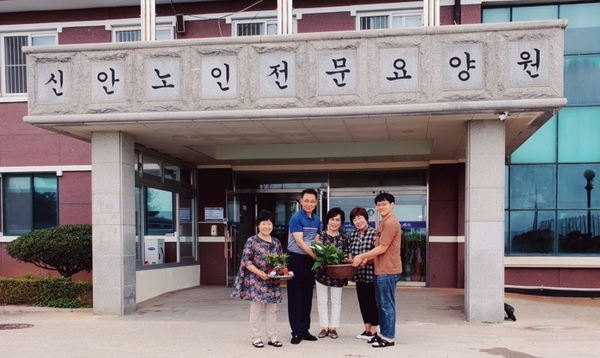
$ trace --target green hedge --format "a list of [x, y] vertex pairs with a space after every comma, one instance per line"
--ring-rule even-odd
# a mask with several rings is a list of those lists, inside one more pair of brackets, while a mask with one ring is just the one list
[[63, 277], [57, 278], [35, 278], [27, 277], [20, 279], [4, 278], [0, 277], [0, 305], [20, 305], [43, 306], [67, 308], [92, 307], [92, 294], [93, 290], [91, 282], [82, 282], [84, 281], [73, 282], [68, 279]]

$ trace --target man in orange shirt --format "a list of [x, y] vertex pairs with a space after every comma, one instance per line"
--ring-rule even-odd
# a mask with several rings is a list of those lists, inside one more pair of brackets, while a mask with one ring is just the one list
[[395, 299], [396, 285], [402, 272], [402, 268], [400, 256], [401, 238], [401, 228], [398, 220], [393, 213], [395, 200], [394, 196], [388, 193], [380, 193], [374, 200], [378, 212], [382, 218], [377, 229], [377, 234], [375, 242], [375, 246], [372, 250], [356, 256], [353, 261], [353, 266], [365, 265], [369, 259], [373, 257], [375, 274], [375, 294], [380, 323], [380, 334], [369, 341], [374, 348], [394, 346], [396, 319], [396, 310]]

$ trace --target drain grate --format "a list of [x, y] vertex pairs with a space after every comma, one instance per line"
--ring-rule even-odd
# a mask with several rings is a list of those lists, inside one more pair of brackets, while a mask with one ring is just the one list
[[34, 326], [33, 324], [21, 323], [13, 323], [11, 324], [0, 324], [0, 330], [7, 330], [20, 329], [29, 328]]

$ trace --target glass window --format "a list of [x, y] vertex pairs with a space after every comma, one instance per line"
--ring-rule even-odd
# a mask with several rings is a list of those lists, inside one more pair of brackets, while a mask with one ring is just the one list
[[388, 28], [388, 20], [389, 16], [385, 15], [383, 16], [366, 16], [360, 18], [360, 30], [377, 29], [384, 29]]
[[564, 42], [565, 50], [565, 54], [572, 54], [595, 53], [600, 52], [600, 41], [597, 40], [600, 36], [600, 8], [600, 3], [570, 4], [560, 5], [560, 18], [569, 19], [569, 24], [565, 31], [565, 37]]
[[574, 162], [600, 162], [600, 140], [597, 139], [600, 132], [600, 108], [577, 108], [569, 107], [561, 110], [558, 120], [558, 161], [563, 163]]
[[172, 164], [168, 163], [164, 163], [164, 178], [169, 180], [178, 181], [179, 181], [180, 175], [180, 171], [179, 166]]
[[120, 30], [115, 32], [115, 42], [129, 42], [140, 41], [141, 39], [141, 30], [137, 29], [139, 30]]
[[262, 23], [238, 23], [237, 26], [237, 36], [243, 36], [262, 35], [263, 33], [263, 28], [264, 24]]
[[422, 26], [422, 24], [421, 15], [403, 16], [393, 15], [392, 18], [392, 28], [401, 28], [418, 27]]
[[492, 9], [484, 9], [482, 13], [482, 23], [506, 22], [510, 22], [511, 18], [511, 13], [510, 8], [494, 8]]
[[179, 206], [180, 248], [180, 253], [182, 258], [189, 257], [196, 258], [196, 246], [195, 248], [194, 221], [192, 215], [194, 211], [193, 210], [194, 198], [179, 195]]
[[[568, 100], [568, 106], [587, 104], [600, 104], [600, 76], [600, 54], [598, 55], [588, 55], [566, 56], [564, 63], [564, 90], [565, 96]], [[596, 42], [600, 43], [600, 39]], [[600, 36], [600, 32], [597, 34]]]
[[4, 202], [3, 209], [3, 220], [4, 234], [9, 235], [20, 235], [28, 233], [32, 231], [45, 228], [54, 227], [58, 225], [58, 209], [57, 180], [56, 176], [44, 175], [12, 175], [4, 177], [2, 184], [3, 198]]
[[149, 174], [160, 178], [161, 176], [161, 160], [157, 159], [144, 155], [143, 158], [142, 171], [144, 175]]
[[[141, 41], [141, 29], [129, 29], [125, 30], [115, 30], [115, 42], [130, 42]], [[169, 40], [173, 39], [172, 30], [171, 28], [166, 28], [157, 28], [155, 31], [155, 40]]]
[[533, 211], [514, 211], [510, 212], [510, 219], [509, 240], [510, 254], [516, 255], [539, 254], [554, 254], [555, 238], [555, 211], [531, 210]]
[[32, 37], [32, 46], [41, 46], [56, 45], [56, 36], [54, 35], [35, 35], [33, 36]]
[[600, 254], [600, 211], [596, 210], [588, 210], [586, 211], [565, 211], [559, 212], [558, 231], [558, 254]]
[[516, 7], [512, 8], [512, 21], [524, 21], [545, 20], [558, 19], [558, 5], [550, 5], [548, 6], [538, 6]]
[[[558, 165], [558, 207], [561, 209], [582, 209], [588, 207], [587, 198], [587, 194], [588, 190], [586, 189], [588, 182], [586, 178], [586, 171], [591, 170], [594, 177], [600, 174], [600, 164], [575, 164], [571, 165]], [[600, 209], [600, 197], [599, 188], [594, 192], [593, 188], [594, 184], [594, 178], [590, 182], [592, 189], [590, 189], [590, 207], [593, 209]]]
[[28, 45], [28, 36], [8, 36], [4, 38], [4, 68], [5, 80], [4, 78], [5, 93], [27, 93], [26, 57], [21, 48]]
[[174, 215], [173, 208], [174, 206], [173, 193], [159, 189], [147, 188], [146, 195], [146, 235], [164, 235], [168, 233], [174, 233]]
[[180, 170], [181, 176], [181, 183], [186, 184], [188, 184], [190, 187], [193, 183], [193, 175], [194, 171], [192, 169], [184, 167], [181, 167], [181, 172]]
[[514, 152], [510, 155], [510, 163], [556, 163], [557, 124], [556, 115], [549, 120]]
[[554, 209], [556, 204], [555, 200], [556, 194], [555, 192], [556, 170], [554, 165], [521, 165], [519, 166], [511, 166], [510, 185], [509, 184], [510, 196], [510, 209]]

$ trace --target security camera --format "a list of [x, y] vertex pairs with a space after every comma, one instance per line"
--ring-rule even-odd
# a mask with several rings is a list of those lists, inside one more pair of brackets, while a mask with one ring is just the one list
[[506, 119], [509, 115], [508, 111], [505, 111], [498, 114], [498, 119], [501, 121], [505, 121]]

